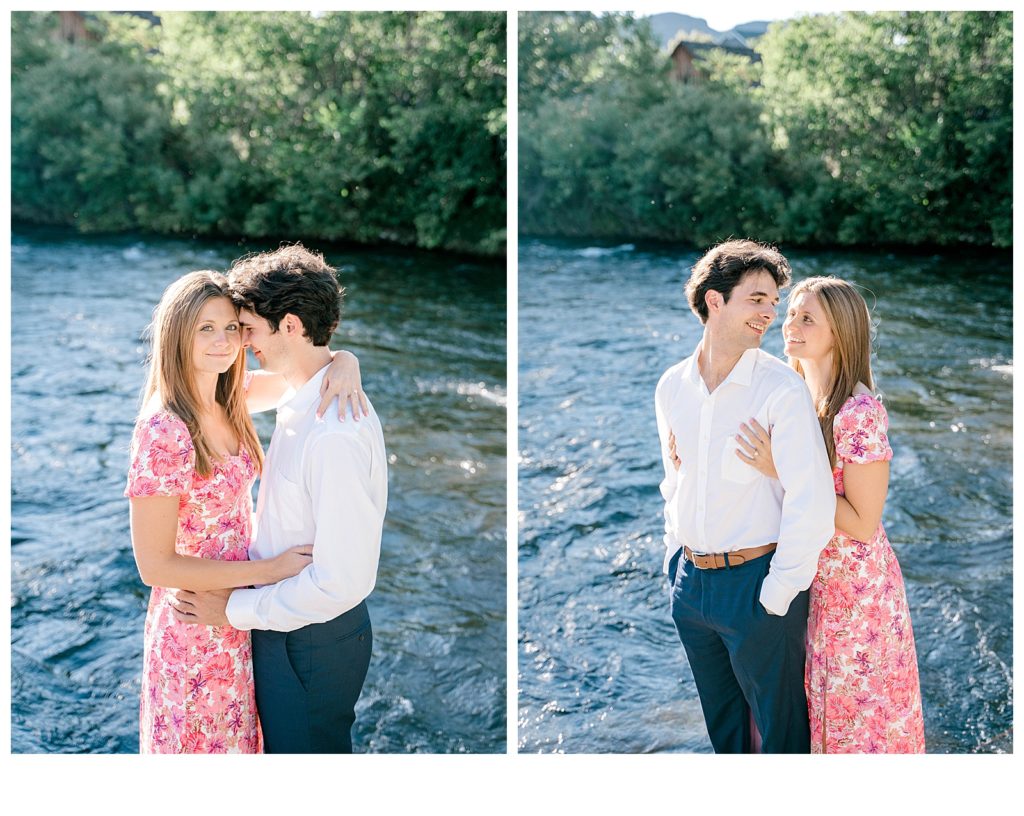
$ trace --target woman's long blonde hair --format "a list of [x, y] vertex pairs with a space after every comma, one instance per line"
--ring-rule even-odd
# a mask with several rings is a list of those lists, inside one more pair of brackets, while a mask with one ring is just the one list
[[[800, 282], [791, 291], [788, 302], [793, 303], [798, 295], [807, 293], [815, 295], [825, 315], [834, 340], [829, 392], [815, 405], [830, 462], [834, 467], [836, 460], [833, 425], [836, 414], [853, 394], [858, 383], [862, 382], [873, 391], [875, 387], [870, 366], [871, 344], [871, 326], [869, 310], [864, 299], [853, 285], [844, 280], [829, 276], [808, 278]], [[803, 377], [803, 371], [799, 360], [791, 359], [791, 366]]]
[[[184, 276], [168, 286], [154, 312], [153, 320], [148, 330], [152, 343], [148, 377], [143, 392], [142, 402], [144, 407], [156, 395], [164, 409], [171, 411], [185, 423], [191, 436], [195, 452], [195, 469], [203, 477], [209, 476], [215, 456], [202, 431], [199, 420], [202, 410], [193, 358], [195, 330], [203, 307], [211, 299], [221, 297], [230, 299], [227, 279], [221, 274], [211, 271], [195, 271]], [[245, 404], [243, 384], [245, 373], [245, 354], [240, 352], [232, 366], [218, 377], [215, 400], [224, 407], [230, 427], [238, 437], [240, 446], [248, 451], [260, 471], [264, 454]]]

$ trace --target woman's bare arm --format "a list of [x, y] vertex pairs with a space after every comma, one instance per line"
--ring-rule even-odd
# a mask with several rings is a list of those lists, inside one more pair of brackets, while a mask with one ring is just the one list
[[836, 519], [836, 527], [858, 541], [869, 542], [880, 524], [887, 494], [890, 466], [888, 461], [875, 461], [861, 464], [846, 462], [843, 468], [843, 479], [845, 496], [837, 496]]
[[179, 496], [149, 496], [130, 499], [130, 519], [133, 550], [140, 575], [146, 585], [185, 589], [196, 591], [233, 588], [273, 583], [296, 574], [311, 563], [312, 546], [293, 548], [274, 558], [257, 561], [223, 561], [179, 554], [174, 551], [178, 524]]
[[[325, 375], [321, 395], [322, 399], [316, 413], [322, 416], [333, 399], [338, 398], [339, 417], [344, 421], [346, 408], [350, 407], [354, 418], [358, 420], [361, 415], [369, 415], [368, 406], [362, 391], [360, 367], [357, 357], [349, 351], [339, 350], [332, 353], [334, 359]], [[283, 375], [256, 369], [252, 375], [246, 394], [246, 406], [250, 414], [273, 409], [288, 390], [288, 384]]]
[[245, 395], [247, 409], [250, 414], [259, 413], [274, 408], [288, 389], [288, 385], [283, 375], [260, 370], [251, 371], [251, 379]]

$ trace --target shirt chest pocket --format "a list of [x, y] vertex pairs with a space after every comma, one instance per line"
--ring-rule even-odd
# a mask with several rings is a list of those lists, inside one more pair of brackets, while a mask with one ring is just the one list
[[729, 435], [722, 444], [721, 467], [721, 476], [723, 480], [738, 484], [748, 484], [754, 481], [759, 475], [758, 471], [751, 465], [740, 459], [736, 451], [742, 449], [733, 435]]
[[305, 529], [305, 507], [307, 503], [304, 488], [279, 474], [271, 485], [270, 504], [274, 512], [272, 523], [287, 531], [298, 531]]

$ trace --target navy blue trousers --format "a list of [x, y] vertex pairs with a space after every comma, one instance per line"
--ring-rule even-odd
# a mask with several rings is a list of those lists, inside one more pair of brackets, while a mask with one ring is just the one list
[[256, 701], [266, 753], [352, 753], [351, 728], [355, 719], [354, 708], [366, 677], [372, 648], [372, 631], [366, 602], [361, 602], [358, 606], [328, 622], [309, 625], [287, 633], [265, 630], [252, 630], [253, 665]]
[[751, 715], [761, 737], [762, 753], [810, 753], [807, 704], [803, 685], [808, 592], [798, 593], [785, 616], [769, 615], [758, 601], [762, 583], [770, 568], [771, 553], [733, 568], [700, 571], [677, 552], [670, 563], [671, 613], [692, 670], [709, 735], [716, 753], [752, 753]]

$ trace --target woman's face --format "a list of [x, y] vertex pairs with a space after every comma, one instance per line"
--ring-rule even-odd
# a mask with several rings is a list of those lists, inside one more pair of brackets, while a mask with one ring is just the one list
[[241, 349], [241, 335], [237, 312], [231, 301], [223, 297], [209, 298], [202, 308], [194, 331], [193, 346], [193, 364], [198, 372], [220, 374], [229, 370], [236, 360]]
[[784, 353], [791, 358], [802, 360], [822, 360], [830, 354], [834, 345], [834, 338], [819, 300], [815, 295], [809, 292], [802, 292], [790, 301], [782, 330], [785, 343]]

